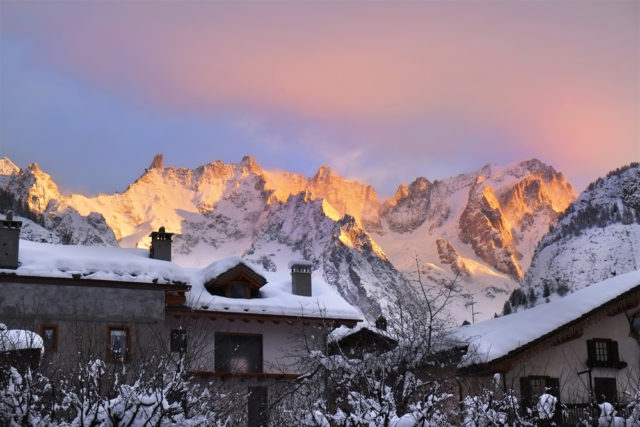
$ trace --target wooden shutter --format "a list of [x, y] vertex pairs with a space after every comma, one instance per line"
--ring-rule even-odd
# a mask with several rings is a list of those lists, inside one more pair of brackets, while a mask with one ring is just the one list
[[593, 340], [587, 340], [587, 344], [588, 358], [587, 364], [589, 367], [593, 367], [595, 365], [596, 357], [595, 341]]
[[529, 407], [531, 403], [532, 398], [531, 393], [531, 389], [529, 379], [528, 377], [521, 377], [520, 380], [521, 399], [524, 404], [525, 407]]
[[617, 341], [609, 341], [609, 349], [608, 347], [609, 353], [610, 361], [613, 365], [619, 362], [619, 358], [618, 345]]

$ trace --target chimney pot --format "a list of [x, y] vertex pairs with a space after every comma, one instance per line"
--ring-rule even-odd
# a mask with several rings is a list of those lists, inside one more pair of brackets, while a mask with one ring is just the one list
[[303, 260], [297, 260], [289, 263], [289, 268], [291, 269], [292, 283], [292, 293], [296, 295], [305, 296], [312, 296], [311, 277], [313, 263]]

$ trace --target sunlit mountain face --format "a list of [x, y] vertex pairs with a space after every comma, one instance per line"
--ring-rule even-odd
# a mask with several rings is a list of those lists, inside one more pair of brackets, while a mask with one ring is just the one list
[[391, 199], [380, 201], [373, 186], [342, 178], [325, 165], [312, 177], [281, 171], [263, 170], [253, 157], [245, 157], [236, 165], [216, 161], [193, 169], [164, 167], [161, 156], [157, 156], [147, 170], [123, 192], [89, 197], [79, 194], [61, 195], [51, 177], [34, 164], [22, 170], [5, 158], [0, 163], [3, 193], [22, 214], [31, 214], [34, 230], [38, 224], [47, 232], [30, 234], [43, 240], [52, 235], [64, 243], [148, 247], [150, 232], [162, 226], [176, 234], [173, 250], [175, 262], [189, 266], [203, 266], [223, 256], [242, 255], [270, 270], [286, 269], [291, 258], [304, 258], [314, 262], [315, 270], [371, 318], [390, 307], [395, 292], [414, 284], [415, 273], [419, 270], [424, 281], [432, 287], [455, 282], [456, 296], [449, 309], [460, 322], [469, 316], [468, 304], [473, 301], [478, 318], [487, 318], [500, 311], [510, 292], [518, 286], [530, 263], [536, 245], [576, 196], [572, 187], [559, 172], [535, 159], [504, 166], [486, 165], [477, 171], [438, 181], [431, 181], [423, 177], [401, 186]]

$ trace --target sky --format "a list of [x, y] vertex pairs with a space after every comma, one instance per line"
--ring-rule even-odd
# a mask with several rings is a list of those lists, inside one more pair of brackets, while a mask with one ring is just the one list
[[36, 161], [65, 192], [106, 193], [123, 190], [145, 170], [156, 153], [163, 153], [165, 166], [192, 168], [216, 160], [238, 163], [244, 155], [251, 154], [263, 168], [286, 170], [311, 176], [325, 163], [341, 175], [373, 185], [381, 198], [391, 196], [398, 185], [422, 176], [434, 180], [476, 170], [488, 163], [501, 165], [535, 157], [563, 172], [579, 193], [591, 181], [617, 167], [640, 160], [640, 1], [377, 1], [323, 2], [105, 1], [0, 1], [0, 154], [22, 167]]

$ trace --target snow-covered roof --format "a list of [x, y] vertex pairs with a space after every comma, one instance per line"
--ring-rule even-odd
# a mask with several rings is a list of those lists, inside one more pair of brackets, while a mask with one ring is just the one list
[[[291, 276], [289, 271], [270, 272], [240, 257], [232, 257], [217, 261], [202, 269], [181, 267], [171, 262], [149, 259], [148, 250], [49, 244], [20, 240], [19, 266], [16, 270], [0, 269], [0, 274], [64, 278], [79, 278], [90, 280], [102, 280], [165, 284], [186, 284], [192, 287], [187, 294], [187, 305], [192, 309], [231, 313], [341, 319], [360, 321], [363, 317], [359, 310], [348, 303], [325, 281], [319, 272], [312, 275], [312, 297], [293, 295], [291, 291]], [[243, 264], [266, 279], [267, 283], [260, 288], [260, 298], [237, 299], [211, 295], [203, 285], [239, 264]]]
[[368, 330], [374, 333], [393, 340], [395, 341], [395, 338], [388, 332], [384, 330], [377, 328], [375, 324], [367, 321], [364, 321], [359, 323], [353, 327], [344, 326], [344, 325], [331, 331], [327, 337], [327, 341], [330, 342], [338, 341], [345, 337], [352, 335], [362, 330]]
[[204, 283], [207, 283], [215, 280], [224, 273], [239, 265], [243, 265], [248, 267], [256, 273], [264, 278], [265, 277], [263, 268], [257, 265], [251, 263], [241, 257], [233, 256], [213, 262], [201, 270], [200, 280]]
[[[289, 271], [268, 272], [260, 266], [239, 257], [231, 257], [216, 262], [201, 270], [200, 277], [191, 282], [192, 288], [187, 297], [187, 303], [192, 309], [243, 314], [247, 313], [268, 315], [313, 317], [335, 319], [344, 319], [360, 321], [364, 318], [359, 311], [348, 303], [331, 288], [318, 273], [312, 275], [312, 296], [302, 296], [292, 294], [291, 277]], [[260, 288], [260, 298], [240, 299], [211, 295], [204, 287], [205, 283], [239, 264], [243, 264], [266, 279], [267, 283]]]
[[39, 349], [44, 352], [43, 340], [38, 334], [31, 331], [16, 329], [7, 330], [4, 324], [0, 323], [0, 352], [5, 351], [32, 349]]
[[454, 338], [469, 344], [469, 349], [460, 363], [461, 367], [491, 362], [509, 354], [528, 344], [553, 332], [573, 321], [578, 319], [610, 301], [635, 288], [640, 287], [640, 271], [635, 271], [616, 276], [592, 285], [566, 296], [521, 312], [461, 327], [454, 331]]
[[14, 274], [24, 276], [35, 276], [65, 278], [80, 277], [84, 279], [166, 284], [181, 283], [187, 283], [191, 280], [189, 272], [173, 263], [149, 258], [149, 251], [141, 249], [127, 249], [107, 247], [68, 245], [58, 245], [19, 240], [19, 267], [15, 269], [0, 269], [0, 274]]

